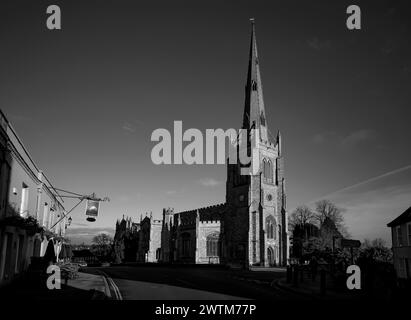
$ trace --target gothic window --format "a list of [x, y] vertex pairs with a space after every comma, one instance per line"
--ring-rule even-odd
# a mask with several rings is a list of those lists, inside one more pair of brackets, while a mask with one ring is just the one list
[[260, 117], [260, 121], [261, 125], [265, 126], [266, 125], [265, 122], [265, 117], [263, 112], [261, 112]]
[[271, 160], [268, 160], [267, 163], [267, 180], [271, 183], [272, 183], [273, 177], [273, 168]]
[[218, 232], [208, 235], [206, 241], [206, 246], [207, 256], [210, 257], [215, 257], [220, 255], [220, 236]]
[[279, 184], [278, 173], [278, 158], [277, 160], [277, 167], [275, 171], [275, 184], [278, 185]]
[[182, 247], [182, 256], [184, 257], [188, 257], [190, 254], [190, 234], [188, 233], [183, 233], [181, 237]]
[[273, 183], [273, 170], [272, 161], [270, 160], [263, 159], [263, 177], [265, 182]]
[[263, 178], [266, 179], [267, 175], [267, 163], [265, 159], [263, 159]]
[[266, 229], [267, 239], [275, 239], [276, 231], [276, 224], [275, 220], [273, 216], [270, 216], [266, 218]]

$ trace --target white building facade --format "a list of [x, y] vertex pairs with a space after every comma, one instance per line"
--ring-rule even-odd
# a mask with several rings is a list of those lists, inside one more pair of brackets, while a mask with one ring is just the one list
[[[33, 160], [4, 114], [0, 111], [1, 170], [0, 175], [0, 285], [7, 283], [27, 269], [32, 257], [39, 257], [44, 256], [48, 244], [51, 239], [55, 246], [55, 253], [58, 255], [65, 232], [67, 222], [64, 216], [65, 210], [60, 200], [54, 195], [57, 193], [42, 171], [38, 167]], [[62, 218], [61, 222], [55, 223]]]

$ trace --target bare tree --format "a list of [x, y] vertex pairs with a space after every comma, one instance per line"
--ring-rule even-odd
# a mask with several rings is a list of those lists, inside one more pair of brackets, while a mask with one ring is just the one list
[[303, 226], [309, 223], [313, 223], [315, 219], [314, 220], [315, 216], [311, 209], [307, 206], [303, 205], [298, 207], [291, 213], [290, 220], [290, 224], [293, 228], [297, 225], [301, 225]]
[[97, 235], [92, 240], [93, 244], [91, 247], [92, 251], [100, 258], [104, 258], [105, 259], [110, 255], [112, 250], [113, 238], [109, 235], [105, 233], [101, 233]]
[[328, 218], [334, 223], [337, 228], [344, 236], [348, 236], [348, 232], [344, 223], [344, 219], [343, 214], [346, 210], [339, 207], [329, 200], [325, 199], [326, 200], [320, 200], [315, 203], [315, 213], [314, 215], [320, 226], [321, 226], [326, 218]]
[[109, 245], [111, 244], [113, 240], [111, 236], [109, 234], [103, 233], [99, 233], [98, 235], [94, 236], [92, 241], [93, 243], [94, 244], [98, 246], [104, 246]]

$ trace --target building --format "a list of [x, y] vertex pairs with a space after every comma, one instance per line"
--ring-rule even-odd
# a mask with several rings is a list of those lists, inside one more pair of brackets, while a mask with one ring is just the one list
[[410, 281], [411, 277], [411, 207], [410, 207], [394, 220], [386, 225], [391, 228], [392, 240], [393, 262], [397, 274], [397, 278], [402, 282], [406, 281]]
[[56, 258], [61, 250], [67, 222], [63, 217], [65, 210], [52, 185], [44, 173], [35, 163], [4, 114], [0, 110], [0, 141], [1, 145], [0, 198], [0, 284], [5, 284], [24, 271], [29, 265], [32, 257], [43, 257], [50, 240], [53, 242]]
[[161, 234], [161, 238], [160, 261], [170, 263], [218, 264], [224, 262], [221, 259], [224, 248], [222, 240], [223, 231], [222, 226], [222, 218], [226, 210], [225, 204], [216, 205], [178, 213], [174, 213], [173, 209], [168, 208], [163, 210], [163, 216]]
[[343, 235], [339, 231], [334, 221], [328, 217], [327, 216], [321, 224], [319, 232], [323, 247], [326, 248], [334, 250], [336, 248], [341, 248], [341, 240], [343, 239]]
[[151, 213], [149, 217], [147, 216], [140, 221], [139, 241], [137, 261], [140, 262], [158, 262], [162, 259], [160, 258], [161, 250], [161, 238], [162, 220], [154, 219]]
[[126, 261], [131, 262], [135, 262], [138, 257], [140, 223], [134, 223], [130, 217], [126, 218], [123, 217], [121, 221], [117, 221], [116, 224], [114, 239], [113, 244], [116, 262], [118, 263]]
[[252, 21], [252, 28], [247, 77], [245, 92], [245, 104], [242, 128], [249, 130], [254, 128], [255, 135], [247, 139], [247, 148], [252, 157], [252, 165], [259, 164], [259, 174], [253, 175], [240, 175], [240, 164], [228, 164], [227, 169], [226, 196], [226, 212], [223, 216], [224, 233], [223, 235], [225, 264], [245, 266], [258, 265], [262, 266], [279, 265], [285, 265], [289, 259], [288, 221], [287, 217], [284, 170], [284, 161], [282, 151], [282, 139], [279, 131], [275, 138], [270, 132], [266, 118], [260, 69], [260, 64], [258, 56], [254, 21]]
[[238, 164], [227, 164], [226, 199], [225, 203], [178, 213], [169, 208], [163, 210], [162, 220], [154, 220], [152, 216], [144, 218], [140, 223], [138, 261], [147, 262], [213, 264], [217, 263], [237, 267], [286, 265], [289, 260], [289, 242], [284, 170], [284, 160], [282, 150], [282, 139], [279, 131], [275, 137], [270, 132], [266, 118], [254, 22], [252, 20], [251, 37], [245, 95], [245, 101], [242, 127], [247, 133], [247, 137], [238, 144], [237, 157], [246, 150], [251, 155], [251, 166], [259, 170], [243, 176], [240, 171], [245, 167]]
[[[273, 137], [269, 130], [265, 111], [254, 21], [252, 22], [251, 38], [245, 94], [245, 102], [242, 129], [248, 130], [247, 140], [243, 145], [251, 155], [251, 166], [258, 164], [258, 174], [241, 175], [241, 164], [227, 164], [226, 203], [179, 213], [173, 213], [166, 209], [163, 213], [163, 225], [162, 240], [163, 260], [168, 261], [198, 263], [222, 263], [230, 266], [237, 267], [285, 265], [289, 258], [289, 243], [284, 171], [284, 163], [282, 151], [282, 139], [280, 133]], [[241, 149], [237, 149], [238, 156]]]

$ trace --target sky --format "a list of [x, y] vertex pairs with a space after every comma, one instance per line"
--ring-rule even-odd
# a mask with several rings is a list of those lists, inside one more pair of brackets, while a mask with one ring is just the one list
[[[267, 123], [271, 132], [281, 131], [286, 170], [288, 211], [326, 197], [346, 209], [346, 225], [354, 239], [381, 237], [390, 243], [390, 234], [386, 224], [411, 206], [411, 158], [409, 121], [411, 117], [411, 14], [406, 1], [356, 1], [362, 12], [362, 29], [353, 31], [346, 28], [346, 9], [352, 2], [344, 1], [214, 1], [53, 1], [62, 10], [62, 29], [51, 31], [46, 28], [48, 1], [4, 1], [0, 2], [0, 105], [35, 160], [56, 187], [84, 194], [95, 193], [111, 200], [102, 204], [99, 218], [93, 223], [86, 222], [83, 208], [73, 211], [73, 225], [67, 230], [75, 237], [87, 237], [102, 231], [112, 231], [117, 219], [125, 215], [137, 221], [148, 212], [160, 219], [163, 207], [174, 207], [176, 212], [225, 202], [225, 165], [153, 165], [150, 156], [154, 143], [149, 139], [156, 128], [173, 129], [173, 121], [183, 120], [183, 128], [216, 129], [240, 128], [242, 122], [250, 31], [249, 17], [255, 17], [260, 67], [262, 76]], [[76, 203], [66, 199], [64, 205], [68, 209]]]

